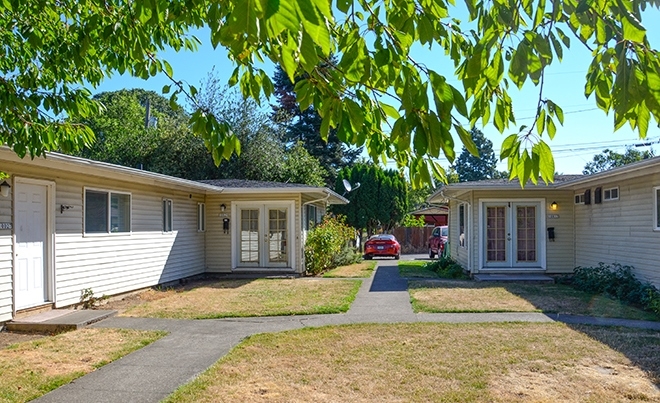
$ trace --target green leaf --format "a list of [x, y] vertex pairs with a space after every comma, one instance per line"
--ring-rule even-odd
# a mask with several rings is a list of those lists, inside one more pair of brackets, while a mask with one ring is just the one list
[[345, 102], [346, 110], [350, 119], [350, 123], [352, 127], [355, 132], [361, 131], [363, 129], [364, 119], [364, 114], [362, 109], [356, 102], [351, 99], [346, 99]]
[[393, 107], [383, 102], [380, 102], [379, 105], [381, 109], [382, 109], [386, 116], [388, 116], [394, 119], [398, 119], [400, 116], [399, 112]]
[[536, 120], [536, 124], [537, 134], [542, 135], [545, 129], [545, 120], [546, 114], [544, 109], [541, 109]]
[[519, 146], [519, 140], [517, 134], [512, 134], [505, 139], [502, 144], [500, 154], [500, 162], [507, 158], [511, 157], [514, 153], [517, 154], [517, 150]]
[[630, 12], [624, 12], [624, 17], [621, 21], [623, 29], [623, 39], [639, 43], [643, 43], [646, 36], [646, 30], [638, 19]]
[[459, 135], [459, 137], [466, 148], [472, 155], [476, 157], [480, 157], [478, 149], [474, 142], [470, 133], [460, 125], [454, 124], [454, 128]]
[[551, 150], [549, 146], [543, 141], [539, 141], [539, 143], [535, 144], [534, 148], [539, 157], [539, 167], [540, 175], [546, 184], [554, 182], [555, 165]]
[[546, 121], [547, 131], [550, 138], [551, 139], [553, 139], [556, 133], [556, 128], [555, 124], [553, 120], [550, 116], [547, 116]]

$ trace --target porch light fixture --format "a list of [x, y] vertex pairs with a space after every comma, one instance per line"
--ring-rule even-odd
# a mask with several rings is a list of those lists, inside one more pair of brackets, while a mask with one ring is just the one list
[[558, 209], [558, 205], [556, 201], [553, 201], [550, 206], [550, 208], [552, 211], [556, 211]]
[[224, 203], [220, 205], [220, 208], [223, 213], [226, 209], [226, 206]]
[[3, 181], [1, 185], [0, 183], [0, 194], [4, 197], [8, 197], [9, 193], [9, 191], [11, 187], [7, 181]]

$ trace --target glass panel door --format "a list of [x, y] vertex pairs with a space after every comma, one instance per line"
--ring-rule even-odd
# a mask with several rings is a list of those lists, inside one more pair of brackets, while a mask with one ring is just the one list
[[516, 208], [516, 263], [526, 263], [537, 262], [537, 236], [536, 213], [536, 206], [522, 206], [518, 205]]
[[288, 237], [287, 222], [287, 208], [280, 208], [272, 209], [272, 208], [268, 210], [269, 219], [268, 230], [268, 260], [269, 264], [276, 263], [288, 263], [287, 242]]
[[505, 264], [508, 260], [508, 245], [507, 238], [509, 237], [508, 232], [507, 206], [486, 206], [486, 263], [490, 265], [495, 264]]
[[240, 262], [243, 264], [248, 263], [259, 264], [259, 209], [240, 209]]

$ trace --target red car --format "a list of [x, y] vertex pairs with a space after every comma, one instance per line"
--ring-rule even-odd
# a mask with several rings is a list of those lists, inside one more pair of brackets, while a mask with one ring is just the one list
[[390, 256], [397, 260], [400, 258], [400, 251], [401, 249], [400, 245], [394, 236], [390, 234], [381, 234], [379, 235], [374, 235], [365, 242], [365, 252], [364, 257], [368, 260], [376, 256]]
[[434, 258], [437, 254], [437, 256], [441, 256], [444, 252], [445, 246], [448, 240], [448, 226], [438, 226], [434, 228], [434, 229], [428, 241], [429, 258]]

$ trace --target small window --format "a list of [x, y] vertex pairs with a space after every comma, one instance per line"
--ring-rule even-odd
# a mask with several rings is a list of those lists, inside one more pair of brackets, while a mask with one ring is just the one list
[[97, 190], [85, 189], [85, 217], [84, 232], [88, 234], [99, 233], [121, 233], [130, 232], [131, 218], [131, 195], [127, 193], [120, 193]]
[[172, 200], [168, 199], [163, 199], [162, 204], [163, 202], [163, 209], [162, 213], [163, 223], [162, 232], [172, 232]]
[[313, 228], [321, 221], [322, 217], [320, 209], [316, 206], [312, 205], [305, 205], [306, 219], [304, 225], [304, 230], [310, 230]]
[[619, 191], [618, 187], [614, 188], [605, 189], [604, 191], [604, 195], [603, 199], [606, 201], [611, 201], [620, 199], [619, 198]]
[[459, 245], [462, 247], [467, 247], [466, 228], [467, 216], [467, 212], [464, 204], [459, 205]]
[[200, 203], [199, 202], [197, 211], [198, 223], [198, 232], [204, 232], [206, 229], [206, 225], [205, 220], [206, 222], [205, 204], [204, 203]]
[[575, 195], [575, 204], [584, 204], [585, 199], [584, 198], [584, 193], [580, 194]]
[[660, 230], [660, 187], [655, 187], [653, 191], [654, 207], [653, 211], [654, 221], [654, 230]]

